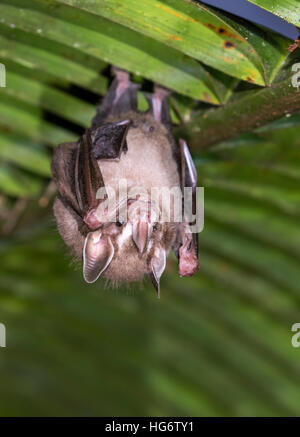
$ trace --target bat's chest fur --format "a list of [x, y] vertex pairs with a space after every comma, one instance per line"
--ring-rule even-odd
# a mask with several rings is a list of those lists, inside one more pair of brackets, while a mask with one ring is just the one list
[[128, 118], [134, 122], [127, 133], [127, 152], [122, 154], [119, 160], [103, 160], [99, 161], [104, 181], [106, 186], [111, 186], [114, 190], [118, 191], [119, 183], [120, 179], [126, 179], [128, 188], [142, 187], [150, 193], [152, 187], [160, 188], [165, 186], [169, 188], [180, 185], [178, 170], [176, 162], [173, 155], [172, 145], [169, 141], [166, 128], [158, 122], [150, 115], [128, 113], [123, 115], [123, 119]]
[[[99, 160], [99, 165], [104, 179], [105, 187], [109, 186], [114, 189], [117, 195], [119, 191], [119, 183], [121, 179], [126, 180], [128, 191], [141, 187], [150, 195], [152, 188], [171, 188], [180, 186], [180, 182], [177, 164], [173, 155], [172, 145], [168, 138], [168, 134], [166, 129], [162, 124], [158, 122], [150, 115], [133, 113], [123, 114], [123, 119], [129, 118], [133, 123], [128, 132], [127, 137], [127, 152], [121, 154], [120, 160]], [[147, 271], [147, 253], [142, 256], [137, 256], [136, 248], [130, 235], [126, 236], [126, 226], [118, 239], [123, 242], [118, 241], [118, 249], [115, 257], [106, 271], [103, 276], [112, 279], [123, 281], [132, 281], [141, 280]], [[175, 229], [170, 231], [170, 243], [167, 249], [168, 252], [175, 236]], [[162, 199], [161, 209], [164, 209], [164, 203]], [[117, 120], [114, 119], [108, 119], [109, 122]], [[166, 208], [170, 205], [167, 203]]]

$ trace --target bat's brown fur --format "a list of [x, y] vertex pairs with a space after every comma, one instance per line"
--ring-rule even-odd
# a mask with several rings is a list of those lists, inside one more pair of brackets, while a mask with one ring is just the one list
[[[131, 119], [133, 123], [128, 132], [127, 137], [128, 151], [122, 155], [120, 161], [101, 161], [101, 169], [105, 184], [117, 189], [120, 178], [127, 179], [128, 183], [128, 187], [132, 186], [141, 186], [149, 190], [154, 186], [159, 188], [166, 187], [180, 186], [178, 167], [173, 155], [172, 145], [168, 139], [168, 134], [167, 130], [162, 124], [157, 122], [150, 114], [127, 113], [123, 115], [124, 119]], [[117, 121], [112, 118], [107, 121]]]
[[[150, 196], [152, 187], [176, 187], [180, 188], [180, 182], [177, 164], [173, 155], [172, 145], [168, 139], [168, 133], [166, 128], [155, 120], [151, 115], [129, 113], [124, 115], [124, 118], [130, 118], [133, 123], [127, 135], [128, 152], [122, 154], [120, 160], [103, 160], [99, 162], [104, 180], [105, 186], [111, 186], [118, 194], [119, 180], [123, 178], [127, 180], [128, 190], [133, 187], [140, 186], [147, 190]], [[116, 242], [115, 246], [116, 250], [113, 260], [105, 271], [102, 276], [113, 280], [129, 282], [140, 281], [148, 271], [148, 261], [152, 254], [152, 250], [143, 254], [138, 253], [129, 229], [131, 225], [127, 223], [118, 233], [115, 238]], [[81, 260], [86, 233], [81, 228], [74, 214], [58, 197], [54, 205], [54, 212], [58, 225], [59, 232], [68, 246], [72, 248], [77, 258]], [[167, 223], [159, 225], [150, 243], [155, 248], [155, 242], [161, 241], [166, 249], [168, 254], [175, 240], [179, 225], [172, 223]], [[107, 121], [117, 121], [112, 118]]]
[[[116, 77], [98, 110], [91, 127], [77, 143], [66, 143], [56, 149], [52, 163], [53, 176], [58, 188], [59, 194], [54, 204], [54, 212], [60, 233], [65, 242], [71, 249], [78, 261], [83, 259], [84, 269], [84, 276], [87, 282], [94, 282], [101, 275], [113, 283], [141, 281], [148, 274], [159, 294], [159, 280], [164, 270], [166, 257], [173, 248], [181, 260], [179, 267], [180, 274], [188, 276], [195, 273], [198, 267], [196, 240], [186, 235], [187, 222], [162, 221], [147, 214], [144, 222], [141, 211], [146, 205], [162, 214], [173, 214], [173, 204], [169, 205], [169, 200], [161, 196], [158, 204], [146, 202], [140, 197], [128, 195], [128, 205], [136, 207], [135, 214], [123, 223], [111, 221], [103, 223], [103, 217], [96, 214], [98, 206], [104, 205], [96, 197], [96, 190], [102, 186], [114, 189], [118, 200], [120, 179], [127, 182], [127, 192], [138, 187], [142, 188], [150, 198], [152, 188], [176, 190], [181, 207], [183, 185], [195, 187], [195, 170], [191, 170], [192, 163], [190, 155], [186, 157], [176, 146], [171, 133], [171, 126], [166, 91], [156, 86], [155, 93], [146, 96], [150, 106], [148, 113], [138, 113], [136, 107], [138, 86], [130, 82], [129, 74], [123, 71], [115, 70]], [[189, 153], [186, 145], [184, 153]], [[188, 158], [189, 166], [185, 165]]]

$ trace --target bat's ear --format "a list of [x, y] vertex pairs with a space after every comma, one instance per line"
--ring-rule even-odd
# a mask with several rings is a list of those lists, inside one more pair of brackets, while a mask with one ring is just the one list
[[108, 266], [113, 258], [114, 252], [114, 248], [110, 238], [107, 236], [102, 236], [102, 232], [99, 230], [94, 232], [89, 233], [86, 238], [83, 250], [83, 272], [84, 278], [86, 282], [91, 283], [95, 282]]
[[156, 249], [152, 258], [150, 261], [150, 273], [149, 275], [152, 282], [158, 294], [158, 298], [160, 298], [160, 279], [165, 269], [166, 265], [166, 251], [161, 246], [160, 248], [156, 248]]

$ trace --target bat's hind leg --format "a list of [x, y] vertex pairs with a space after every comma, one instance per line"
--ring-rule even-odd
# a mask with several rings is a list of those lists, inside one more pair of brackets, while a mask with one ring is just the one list
[[113, 67], [112, 71], [115, 77], [106, 95], [97, 109], [97, 113], [92, 122], [92, 128], [96, 128], [103, 124], [108, 117], [122, 117], [122, 114], [132, 111], [137, 111], [137, 92], [140, 86], [131, 82], [129, 73], [125, 71]]
[[122, 119], [122, 115], [128, 116], [128, 113], [137, 111], [137, 93], [139, 85], [131, 82], [129, 73], [125, 71], [113, 67], [113, 72], [115, 77], [108, 91], [101, 104], [97, 109], [97, 114], [93, 120], [91, 133], [93, 145], [92, 151], [94, 158], [98, 160], [107, 159], [113, 160], [120, 159], [122, 153], [127, 151], [126, 136], [131, 122], [130, 118]]
[[155, 88], [154, 93], [145, 93], [145, 96], [148, 102], [149, 106], [148, 113], [152, 114], [155, 120], [167, 126], [170, 130], [171, 126], [171, 119], [169, 106], [167, 97], [168, 99], [169, 91], [161, 87], [156, 85]]

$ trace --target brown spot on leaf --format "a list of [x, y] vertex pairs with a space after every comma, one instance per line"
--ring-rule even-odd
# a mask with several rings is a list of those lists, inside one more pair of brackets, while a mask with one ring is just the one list
[[206, 101], [212, 103], [213, 103], [213, 100], [210, 94], [206, 92], [205, 91], [203, 95], [205, 100]]
[[182, 38], [178, 37], [180, 36], [174, 35], [170, 35], [170, 38], [178, 41], [182, 41]]
[[194, 18], [183, 15], [172, 9], [166, 6], [159, 4], [154, 5], [164, 10], [169, 13], [174, 15], [178, 18], [182, 19], [186, 21], [193, 22], [198, 22], [198, 20]]
[[218, 27], [210, 23], [203, 23], [205, 26], [219, 34], [222, 35], [227, 36], [225, 37], [236, 39], [236, 40], [244, 42], [244, 39], [240, 36], [223, 27]]
[[224, 43], [224, 47], [227, 49], [233, 48], [234, 46], [234, 44], [233, 43], [229, 41], [225, 41]]

